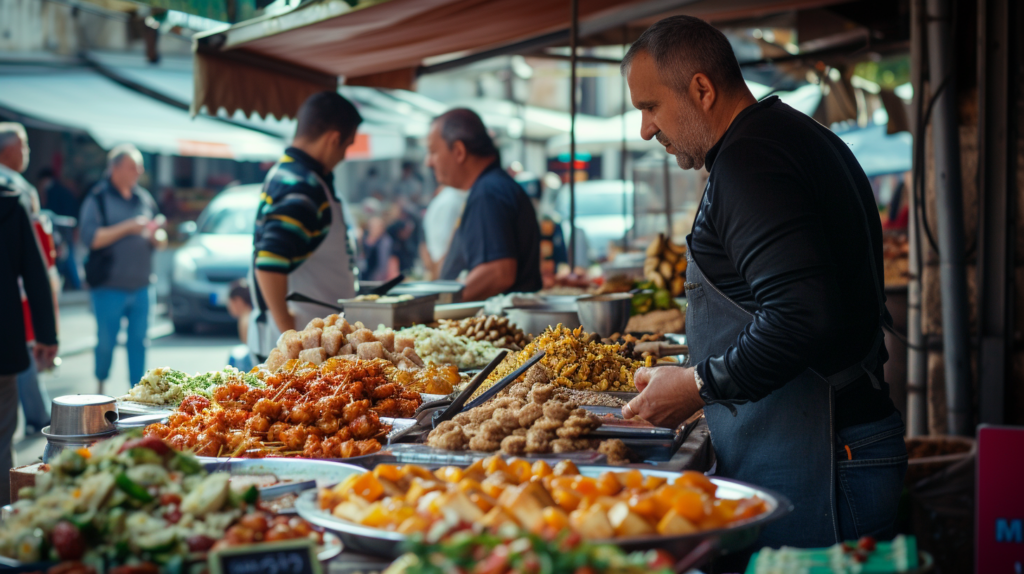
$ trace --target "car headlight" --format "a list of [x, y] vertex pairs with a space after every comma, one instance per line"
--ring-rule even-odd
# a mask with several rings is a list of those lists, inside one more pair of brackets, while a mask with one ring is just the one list
[[194, 281], [196, 278], [197, 265], [196, 260], [207, 255], [206, 249], [199, 247], [187, 247], [179, 249], [175, 254], [172, 277], [175, 282], [181, 282]]

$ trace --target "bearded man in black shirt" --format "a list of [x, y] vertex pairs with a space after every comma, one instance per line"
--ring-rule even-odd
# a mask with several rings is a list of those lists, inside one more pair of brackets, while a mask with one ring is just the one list
[[708, 168], [709, 178], [688, 242], [687, 298], [687, 336], [693, 367], [641, 369], [635, 379], [641, 394], [622, 409], [625, 417], [641, 416], [655, 423], [674, 425], [704, 407], [717, 459], [717, 473], [777, 490], [794, 502], [794, 512], [764, 529], [761, 543], [773, 546], [825, 546], [862, 536], [891, 537], [906, 464], [903, 421], [889, 398], [881, 367], [887, 359], [881, 326], [890, 321], [882, 293], [881, 227], [870, 184], [848, 147], [827, 129], [773, 97], [758, 102], [749, 92], [727, 39], [717, 29], [694, 17], [676, 16], [655, 23], [631, 48], [622, 64], [634, 105], [642, 111], [641, 136], [657, 139], [684, 169]]

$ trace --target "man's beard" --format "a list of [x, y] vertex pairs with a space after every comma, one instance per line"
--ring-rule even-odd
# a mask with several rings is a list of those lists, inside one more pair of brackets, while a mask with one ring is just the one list
[[687, 101], [683, 101], [676, 126], [686, 126], [689, 132], [685, 141], [678, 141], [670, 139], [663, 131], [658, 132], [655, 136], [662, 145], [671, 146], [675, 152], [675, 156], [679, 167], [685, 170], [692, 169], [700, 169], [704, 166], [706, 155], [716, 141], [714, 133], [706, 117], [699, 112], [695, 106]]

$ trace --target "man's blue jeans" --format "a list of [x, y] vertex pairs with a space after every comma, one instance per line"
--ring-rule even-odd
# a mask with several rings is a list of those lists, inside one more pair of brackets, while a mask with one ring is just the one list
[[97, 344], [95, 350], [95, 375], [98, 380], [104, 381], [108, 378], [118, 334], [120, 330], [122, 317], [127, 317], [127, 350], [130, 381], [130, 386], [134, 386], [145, 374], [145, 359], [150, 301], [148, 287], [132, 291], [101, 287], [91, 289], [93, 309], [97, 324]]
[[837, 513], [842, 539], [855, 540], [864, 536], [871, 536], [881, 540], [887, 540], [893, 537], [897, 511], [908, 464], [908, 458], [904, 440], [904, 425], [899, 412], [879, 421], [853, 426], [836, 433], [837, 477]]

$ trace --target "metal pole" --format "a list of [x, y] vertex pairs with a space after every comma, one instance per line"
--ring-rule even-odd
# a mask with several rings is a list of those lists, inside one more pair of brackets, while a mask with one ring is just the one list
[[978, 5], [978, 80], [979, 128], [978, 139], [979, 191], [981, 195], [981, 220], [979, 228], [978, 274], [979, 330], [978, 376], [979, 386], [979, 423], [1002, 424], [1004, 417], [1004, 399], [1008, 368], [1008, 358], [1012, 353], [1013, 309], [1016, 212], [1015, 169], [1011, 168], [1016, 153], [1012, 153], [1013, 99], [1011, 95], [1011, 53], [1014, 42], [1011, 21], [1011, 0], [979, 0]]
[[971, 413], [968, 306], [965, 253], [966, 248], [963, 215], [956, 92], [952, 47], [955, 40], [950, 33], [950, 0], [927, 0], [927, 15], [930, 85], [933, 92], [945, 82], [947, 87], [937, 95], [932, 120], [939, 253], [944, 355], [949, 434], [965, 436], [972, 434]]
[[917, 193], [918, 177], [923, 175], [923, 165], [919, 165], [919, 149], [924, 146], [924, 130], [919, 121], [922, 113], [924, 95], [923, 86], [923, 32], [924, 0], [911, 0], [911, 42], [910, 51], [912, 84], [914, 89], [913, 102], [913, 150], [913, 176], [910, 189], [905, 190], [909, 208], [908, 234], [909, 238], [908, 329], [907, 388], [907, 433], [910, 437], [927, 435], [927, 356], [921, 321], [921, 272], [922, 266], [920, 232], [917, 212], [918, 208]]
[[667, 225], [666, 238], [671, 239], [673, 235], [672, 225], [671, 190], [669, 156], [666, 153], [663, 164], [663, 179], [665, 191], [664, 200], [664, 205]]
[[575, 254], [576, 239], [575, 216], [575, 183], [576, 175], [575, 171], [576, 151], [575, 125], [577, 102], [577, 54], [578, 32], [578, 0], [571, 0], [570, 48], [571, 52], [570, 64], [571, 68], [570, 103], [570, 143], [569, 176], [570, 210], [569, 218], [570, 228], [570, 235], [568, 259], [571, 274], [575, 271]]

